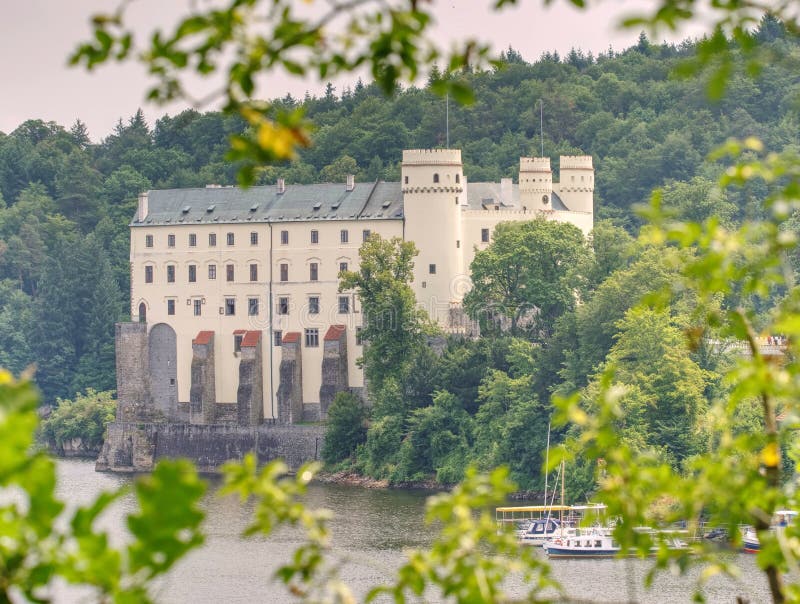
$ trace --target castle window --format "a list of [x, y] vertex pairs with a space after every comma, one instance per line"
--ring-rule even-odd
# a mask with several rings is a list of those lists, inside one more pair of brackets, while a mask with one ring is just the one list
[[209, 247], [215, 247], [216, 245], [216, 234], [214, 233], [210, 233], [208, 238], [209, 242]]
[[458, 173], [456, 173], [455, 178], [455, 183], [460, 183], [460, 174]]
[[241, 351], [241, 346], [243, 339], [244, 335], [242, 334], [234, 334], [234, 353], [242, 352]]
[[215, 264], [212, 264], [208, 265], [208, 279], [211, 280], [215, 280], [216, 278], [216, 266]]
[[175, 247], [175, 235], [173, 234], [168, 234], [168, 247], [172, 248]]
[[316, 328], [306, 328], [305, 331], [305, 347], [319, 347], [319, 330]]
[[175, 315], [175, 300], [173, 299], [168, 299], [167, 302], [167, 314], [170, 315]]
[[283, 263], [285, 264], [280, 264], [280, 282], [284, 282], [288, 281], [288, 264]]
[[459, 199], [456, 195], [455, 200], [455, 205], [459, 205]]
[[339, 272], [344, 272], [348, 271], [348, 263], [346, 262], [340, 262], [339, 265]]
[[190, 235], [189, 233], [188, 243], [189, 247], [196, 247], [197, 243], [197, 235], [193, 233], [191, 233]]
[[313, 244], [318, 244], [319, 242], [319, 232], [316, 230], [311, 230], [310, 235], [310, 243]]
[[371, 234], [371, 231], [368, 229], [364, 229], [362, 233], [362, 238], [365, 243], [369, 238]]
[[310, 273], [309, 277], [311, 281], [317, 281], [318, 279], [318, 263], [310, 263], [309, 267], [310, 271]]
[[571, 182], [575, 182], [575, 175], [571, 175]]
[[457, 240], [456, 243], [457, 250], [458, 249], [460, 248], [460, 240]]
[[429, 264], [429, 274], [436, 274], [436, 264]]
[[340, 232], [340, 242], [343, 243], [348, 243], [349, 237], [349, 231], [343, 228]]
[[224, 314], [227, 316], [235, 316], [235, 298], [231, 297], [227, 297], [229, 298], [225, 298], [225, 307]]
[[167, 273], [167, 282], [172, 283], [176, 282], [175, 281], [175, 266], [173, 265], [169, 265], [166, 267]]
[[249, 265], [250, 277], [250, 281], [257, 281], [258, 279], [258, 265], [254, 263]]
[[348, 314], [350, 311], [349, 296], [338, 296], [338, 314]]
[[196, 272], [197, 266], [195, 265], [189, 265], [188, 268], [188, 282], [192, 283], [197, 281], [197, 270]]
[[153, 247], [153, 235], [146, 235], [145, 238], [145, 245], [148, 249]]
[[226, 267], [226, 281], [231, 282], [235, 281], [234, 280], [234, 265], [232, 264], [227, 264]]
[[281, 245], [288, 245], [289, 241], [289, 234], [287, 230], [282, 230], [280, 233], [280, 241]]
[[485, 242], [483, 243], [489, 242], [490, 238], [490, 230], [487, 228], [482, 228], [481, 231], [481, 242]]
[[360, 346], [363, 345], [362, 329], [363, 328], [359, 326], [357, 327], [356, 328], [356, 345]]
[[256, 296], [252, 298], [248, 298], [248, 316], [257, 316], [259, 313], [259, 300]]
[[404, 176], [404, 184], [406, 184], [406, 186], [409, 182], [409, 178], [406, 174], [406, 176]]
[[228, 233], [227, 234], [226, 241], [228, 246], [233, 246], [235, 240], [234, 233], [230, 232]]
[[433, 183], [438, 183], [440, 182], [439, 175], [440, 174], [436, 173], [433, 176]]
[[142, 323], [146, 323], [146, 306], [144, 302], [143, 302], [141, 303], [140, 303], [138, 308], [139, 312], [139, 322]]
[[308, 301], [308, 308], [309, 314], [318, 314], [320, 306], [320, 300], [319, 296], [309, 296]]
[[278, 315], [289, 315], [289, 297], [278, 297]]
[[250, 241], [251, 245], [257, 245], [258, 243], [258, 233], [256, 232], [251, 232], [250, 235]]
[[281, 346], [283, 337], [282, 332], [281, 330], [275, 330], [273, 333], [274, 342], [274, 346]]
[[151, 266], [145, 266], [144, 269], [144, 275], [145, 283], [153, 283], [153, 267]]
[[194, 299], [193, 304], [193, 310], [194, 316], [201, 316], [201, 313], [202, 303], [201, 299]]

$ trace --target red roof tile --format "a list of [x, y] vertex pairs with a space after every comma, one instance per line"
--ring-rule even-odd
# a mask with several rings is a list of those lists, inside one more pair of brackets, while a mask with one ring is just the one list
[[345, 331], [346, 327], [345, 325], [331, 325], [328, 330], [324, 337], [324, 341], [335, 341], [339, 340], [342, 335]]
[[284, 336], [282, 342], [283, 344], [290, 343], [296, 343], [300, 341], [300, 332], [287, 332]]
[[262, 331], [260, 330], [248, 330], [245, 334], [243, 339], [241, 343], [241, 347], [253, 347], [257, 346], [261, 337]]
[[236, 335], [244, 335], [246, 332], [246, 330], [242, 329], [236, 329], [238, 330], [234, 330], [233, 334]]
[[203, 345], [208, 345], [213, 337], [214, 335], [214, 331], [200, 331], [196, 337], [192, 340], [192, 344]]

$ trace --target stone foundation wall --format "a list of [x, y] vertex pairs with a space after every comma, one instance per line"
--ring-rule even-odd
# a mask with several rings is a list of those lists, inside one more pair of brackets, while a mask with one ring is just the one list
[[249, 426], [114, 422], [108, 426], [107, 438], [96, 464], [97, 471], [132, 472], [149, 472], [160, 459], [171, 458], [186, 458], [195, 463], [200, 472], [216, 473], [226, 461], [240, 460], [247, 452], [254, 451], [260, 464], [282, 457], [292, 471], [297, 470], [303, 463], [319, 459], [325, 429], [320, 426], [293, 426], [271, 425]]

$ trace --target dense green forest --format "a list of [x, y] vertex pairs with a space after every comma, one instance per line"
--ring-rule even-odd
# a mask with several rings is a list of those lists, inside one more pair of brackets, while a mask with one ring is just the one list
[[[541, 329], [492, 335], [476, 342], [455, 344], [439, 359], [411, 355], [419, 370], [393, 394], [390, 381], [369, 424], [371, 438], [350, 434], [357, 467], [367, 473], [403, 480], [438, 474], [443, 482], [459, 478], [464, 460], [509, 461], [524, 486], [535, 486], [550, 393], [592, 386], [594, 374], [610, 356], [624, 362], [638, 356], [629, 350], [644, 340], [634, 332], [647, 326], [674, 367], [647, 379], [636, 403], [642, 428], [634, 435], [663, 443], [665, 454], [676, 463], [700, 449], [701, 435], [674, 450], [665, 430], [679, 431], [687, 427], [662, 425], [672, 416], [652, 417], [650, 402], [680, 382], [673, 407], [700, 413], [704, 400], [718, 387], [712, 365], [703, 358], [691, 359], [670, 349], [679, 333], [681, 310], [690, 300], [675, 300], [671, 311], [645, 316], [628, 314], [635, 295], [671, 280], [669, 254], [633, 242], [641, 222], [633, 208], [649, 199], [652, 189], [663, 187], [663, 205], [686, 219], [700, 220], [713, 214], [729, 225], [759, 214], [767, 185], [718, 190], [715, 180], [727, 167], [724, 161], [707, 161], [707, 154], [730, 137], [758, 136], [771, 151], [800, 147], [798, 45], [776, 21], [766, 19], [755, 34], [772, 58], [755, 78], [733, 73], [723, 100], [709, 102], [702, 78], [676, 79], [675, 69], [696, 52], [696, 43], [653, 44], [643, 35], [634, 47], [593, 55], [574, 50], [563, 57], [551, 52], [530, 63], [510, 47], [503, 55], [505, 64], [492, 71], [460, 74], [475, 90], [475, 104], [450, 107], [450, 146], [463, 149], [465, 172], [472, 182], [516, 176], [519, 156], [540, 154], [539, 103], [543, 105], [545, 155], [589, 153], [596, 166], [596, 217], [602, 221], [590, 242], [578, 244], [577, 269], [552, 287], [577, 287], [582, 302], [555, 310]], [[69, 128], [32, 119], [0, 138], [0, 364], [18, 372], [35, 363], [36, 379], [48, 403], [91, 387], [98, 391], [114, 388], [113, 322], [125, 318], [129, 308], [128, 227], [138, 193], [147, 189], [235, 183], [238, 165], [224, 161], [229, 135], [246, 127], [238, 117], [188, 110], [147, 125], [141, 113], [119, 121], [112, 134], [93, 144], [80, 120]], [[313, 145], [292, 165], [265, 167], [258, 172], [257, 183], [337, 181], [354, 172], [360, 180], [398, 180], [401, 149], [444, 145], [445, 101], [426, 88], [407, 88], [386, 99], [375, 85], [358, 84], [300, 100], [288, 96], [276, 102], [276, 108], [301, 107], [316, 125]], [[352, 401], [341, 410], [345, 418], [362, 413]], [[629, 367], [630, 376], [644, 375], [651, 365]], [[393, 448], [395, 458], [380, 457], [384, 447]], [[329, 452], [332, 460], [341, 458], [342, 450]]]

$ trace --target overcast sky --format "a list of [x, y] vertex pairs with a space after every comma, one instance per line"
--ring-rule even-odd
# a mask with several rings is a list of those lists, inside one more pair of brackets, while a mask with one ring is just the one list
[[[182, 106], [161, 107], [145, 103], [144, 94], [148, 81], [143, 68], [134, 64], [111, 64], [88, 74], [83, 68], [67, 68], [67, 57], [79, 41], [87, 38], [90, 32], [89, 17], [93, 13], [112, 10], [119, 0], [3, 0], [0, 4], [0, 131], [9, 133], [27, 119], [53, 120], [68, 128], [78, 117], [88, 125], [93, 140], [97, 141], [109, 134], [119, 117], [127, 118], [142, 106], [150, 123], [165, 113], [175, 114]], [[489, 10], [492, 0], [437, 0], [435, 35], [447, 42], [471, 35], [490, 43], [499, 50], [512, 46], [528, 60], [534, 60], [547, 50], [555, 50], [564, 55], [572, 46], [596, 53], [609, 48], [622, 49], [634, 43], [639, 32], [621, 31], [615, 25], [632, 4], [608, 0], [585, 12], [574, 10], [566, 0], [557, 0], [547, 8], [541, 0], [519, 0], [522, 5], [494, 13]], [[128, 12], [128, 21], [141, 33], [159, 26], [167, 28], [188, 10], [193, 0], [134, 0]], [[314, 81], [282, 77], [271, 80], [264, 96], [274, 98], [290, 93], [299, 98], [308, 90], [317, 94], [325, 85]], [[204, 0], [194, 0], [194, 4], [204, 5]], [[638, 0], [637, 5], [647, 4], [646, 0]]]

